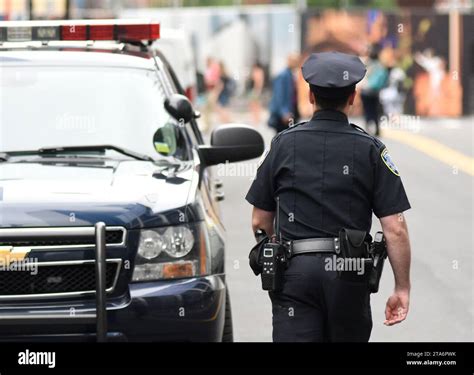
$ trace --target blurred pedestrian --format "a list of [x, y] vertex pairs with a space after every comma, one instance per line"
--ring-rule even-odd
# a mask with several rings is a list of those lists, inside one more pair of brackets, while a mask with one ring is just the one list
[[261, 103], [263, 91], [265, 84], [265, 74], [264, 70], [262, 66], [258, 61], [252, 67], [250, 78], [249, 97], [249, 103], [250, 111], [252, 115], [253, 124], [258, 126], [261, 122], [262, 102]]
[[406, 95], [406, 89], [405, 82], [407, 77], [404, 71], [401, 67], [401, 62], [399, 57], [393, 48], [385, 48], [381, 54], [380, 59], [382, 63], [387, 69], [388, 76], [386, 85], [380, 92], [379, 96], [383, 111], [383, 114], [389, 118], [392, 116], [398, 116], [403, 114]]
[[394, 66], [389, 69], [388, 82], [387, 87], [383, 88], [380, 92], [380, 100], [382, 104], [384, 114], [388, 116], [393, 115], [399, 115], [403, 114], [403, 110], [406, 97], [406, 91], [404, 87], [404, 82], [406, 78], [405, 72], [398, 66]]
[[430, 80], [430, 85], [431, 93], [438, 96], [441, 90], [441, 86], [443, 79], [446, 74], [445, 64], [442, 58], [435, 55], [433, 49], [426, 49], [423, 53], [417, 52], [415, 53], [414, 58], [417, 64], [421, 66], [429, 74]]
[[208, 57], [206, 63], [206, 69], [204, 77], [205, 85], [207, 90], [209, 91], [215, 88], [216, 84], [217, 85], [220, 78], [220, 65], [218, 61], [211, 57]]
[[367, 68], [367, 75], [361, 86], [361, 97], [363, 108], [366, 125], [367, 128], [373, 124], [375, 127], [375, 136], [380, 134], [379, 124], [381, 113], [381, 105], [379, 95], [381, 90], [386, 86], [388, 79], [388, 72], [385, 66], [381, 62], [379, 56], [380, 56], [381, 48], [378, 44], [374, 44], [369, 51], [369, 57], [366, 64]]
[[206, 69], [204, 75], [204, 82], [206, 93], [205, 97], [206, 97], [204, 106], [203, 111], [203, 122], [204, 128], [201, 130], [206, 131], [212, 127], [212, 120], [211, 116], [215, 109], [218, 95], [218, 87], [220, 80], [221, 76], [220, 67], [219, 63], [213, 57], [208, 57], [206, 61]]
[[276, 130], [277, 134], [278, 133], [288, 128], [288, 126], [297, 122], [299, 117], [297, 105], [296, 71], [300, 66], [300, 59], [298, 54], [292, 54], [288, 56], [286, 69], [281, 72], [273, 81], [272, 90], [272, 97], [270, 103], [270, 117], [268, 121], [268, 125]]
[[230, 114], [228, 109], [230, 102], [231, 98], [235, 91], [235, 83], [234, 79], [230, 76], [226, 68], [224, 63], [221, 61], [219, 64], [220, 72], [220, 76], [219, 81], [216, 87], [217, 95], [217, 104], [216, 109], [219, 116], [219, 121], [222, 123], [230, 123]]

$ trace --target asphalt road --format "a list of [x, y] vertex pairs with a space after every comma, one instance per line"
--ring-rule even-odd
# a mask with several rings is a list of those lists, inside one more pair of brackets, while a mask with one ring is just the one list
[[[436, 147], [431, 145], [428, 153], [421, 151], [412, 145], [382, 136], [382, 140], [387, 146], [401, 173], [412, 207], [406, 214], [412, 246], [412, 290], [410, 311], [407, 320], [400, 325], [389, 327], [383, 326], [385, 303], [393, 288], [393, 274], [388, 263], [385, 268], [379, 293], [371, 296], [374, 324], [370, 341], [472, 341], [474, 337], [474, 299], [473, 276], [474, 265], [473, 176], [457, 168], [454, 155], [454, 164], [438, 159]], [[257, 160], [236, 164], [234, 169], [219, 170], [224, 183], [226, 198], [221, 204], [227, 235], [227, 251], [226, 270], [232, 303], [235, 341], [271, 341], [271, 307], [268, 296], [261, 290], [259, 278], [254, 276], [248, 265], [248, 253], [254, 242], [250, 224], [251, 207], [244, 199], [256, 167]], [[427, 137], [460, 152], [469, 158], [474, 157], [474, 117], [458, 120], [415, 120], [415, 128], [405, 128], [405, 132]], [[258, 128], [268, 143], [273, 133], [263, 125]], [[242, 112], [233, 114], [235, 122], [248, 122], [247, 114]], [[379, 229], [378, 220], [374, 217], [373, 233]], [[359, 119], [350, 119], [357, 124]]]

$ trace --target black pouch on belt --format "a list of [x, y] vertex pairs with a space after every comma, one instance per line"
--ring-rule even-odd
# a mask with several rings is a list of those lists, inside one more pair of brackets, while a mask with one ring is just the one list
[[367, 232], [358, 230], [344, 228], [339, 231], [338, 241], [339, 243], [336, 249], [337, 259], [336, 270], [337, 268], [339, 278], [348, 281], [363, 282], [367, 282], [367, 276], [374, 265], [369, 253], [369, 247], [372, 240], [370, 235]]
[[257, 277], [262, 272], [263, 268], [263, 249], [265, 246], [265, 244], [269, 242], [269, 238], [266, 235], [261, 237], [257, 243], [251, 250], [249, 254], [249, 264], [252, 270]]

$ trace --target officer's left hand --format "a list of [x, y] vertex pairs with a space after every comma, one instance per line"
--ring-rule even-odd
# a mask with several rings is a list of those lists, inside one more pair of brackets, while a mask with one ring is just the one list
[[401, 322], [406, 319], [408, 313], [409, 301], [409, 290], [396, 290], [391, 297], [387, 300], [385, 312], [386, 319], [384, 322], [385, 325], [390, 326]]

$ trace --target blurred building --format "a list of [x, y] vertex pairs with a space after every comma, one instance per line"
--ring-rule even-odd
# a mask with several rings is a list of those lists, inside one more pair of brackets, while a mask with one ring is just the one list
[[[303, 14], [302, 49], [307, 53], [334, 50], [365, 56], [369, 46], [376, 44], [382, 47], [381, 61], [390, 69], [397, 68], [403, 72], [404, 77], [402, 90], [405, 97], [404, 109], [406, 113], [422, 116], [448, 117], [474, 113], [474, 34], [473, 29], [474, 15], [466, 9], [461, 7], [438, 10], [431, 8], [402, 8], [395, 11], [389, 11], [356, 9], [349, 11], [334, 9], [309, 9]], [[308, 101], [302, 88], [300, 98], [303, 105]]]
[[270, 7], [258, 6], [217, 7], [153, 8], [137, 8], [125, 9], [119, 14], [123, 18], [151, 18], [159, 21], [164, 27], [179, 29], [184, 28], [192, 37], [194, 50], [196, 57], [198, 70], [204, 73], [206, 58], [211, 57], [224, 63], [229, 73], [236, 81], [240, 93], [244, 90], [253, 64], [257, 62], [263, 65], [271, 76], [277, 73], [285, 67], [288, 54], [300, 51], [301, 44], [300, 25], [301, 18], [295, 7], [286, 5], [278, 5]]
[[44, 19], [81, 18], [114, 18], [123, 4], [122, 0], [0, 0], [0, 19], [9, 20]]
[[23, 0], [0, 0], [0, 19], [4, 20], [8, 20], [25, 19], [28, 17], [28, 5], [27, 1]]
[[[0, 19], [29, 19], [31, 14], [34, 19], [142, 17], [156, 19], [166, 27], [186, 30], [191, 36], [198, 69], [202, 72], [208, 55], [223, 61], [231, 74], [239, 83], [241, 90], [245, 87], [251, 65], [257, 61], [264, 65], [269, 75], [273, 76], [285, 66], [286, 57], [289, 53], [301, 51], [306, 54], [316, 51], [338, 50], [363, 56], [371, 44], [380, 44], [383, 48], [383, 57], [387, 66], [401, 68], [405, 76], [403, 88], [406, 92], [405, 112], [422, 116], [457, 116], [474, 113], [474, 23], [473, 0], [0, 0]], [[300, 89], [301, 103], [306, 103], [307, 89], [302, 81]]]

